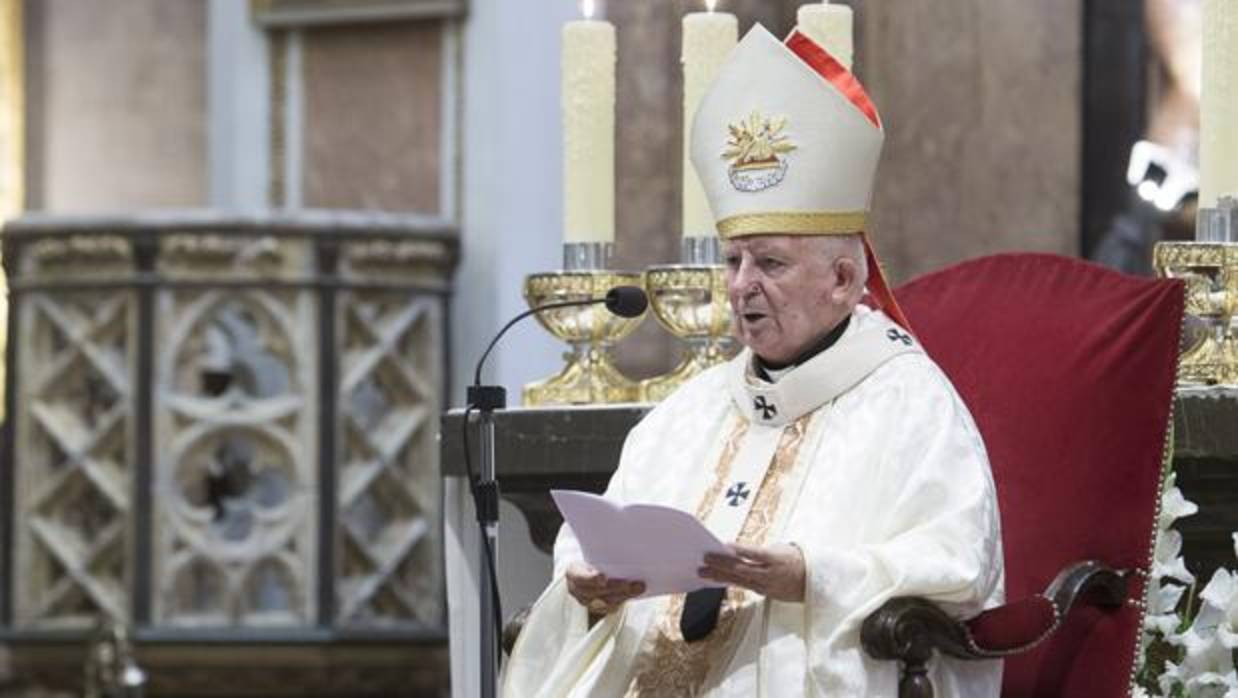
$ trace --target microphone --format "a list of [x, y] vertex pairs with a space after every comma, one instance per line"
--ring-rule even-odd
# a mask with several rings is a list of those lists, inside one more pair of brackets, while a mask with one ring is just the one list
[[604, 300], [606, 308], [613, 314], [626, 318], [632, 318], [641, 315], [648, 306], [648, 297], [642, 289], [634, 286], [620, 286], [610, 289], [607, 293]]
[[494, 337], [476, 364], [473, 384], [469, 389], [468, 402], [482, 409], [498, 409], [504, 405], [489, 407], [485, 404], [475, 404], [474, 399], [474, 388], [481, 387], [481, 371], [487, 358], [502, 336], [515, 324], [528, 316], [552, 309], [600, 304], [604, 304], [610, 312], [620, 317], [633, 318], [642, 314], [648, 306], [648, 298], [643, 289], [635, 286], [618, 286], [610, 289], [603, 298], [579, 300], [561, 301], [545, 304], [525, 311], [512, 318]]
[[[467, 388], [467, 404], [462, 422], [462, 442], [465, 468], [476, 511], [482, 547], [481, 574], [486, 575], [478, 590], [480, 596], [482, 651], [481, 659], [483, 696], [495, 696], [495, 685], [499, 660], [498, 640], [503, 634], [502, 614], [495, 565], [495, 550], [499, 512], [499, 486], [495, 477], [493, 411], [506, 407], [506, 389], [498, 385], [481, 385], [481, 374], [485, 361], [502, 336], [515, 324], [528, 316], [551, 309], [602, 304], [614, 315], [631, 319], [642, 314], [648, 306], [648, 298], [641, 288], [633, 286], [619, 286], [610, 289], [603, 298], [552, 302], [522, 312], [507, 322], [491, 341], [476, 364], [473, 384]], [[479, 439], [482, 443], [481, 471], [475, 474], [471, 463], [468, 434], [469, 414], [476, 409], [481, 419]]]

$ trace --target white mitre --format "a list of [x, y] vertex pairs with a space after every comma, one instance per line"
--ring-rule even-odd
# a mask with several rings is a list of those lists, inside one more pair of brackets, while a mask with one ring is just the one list
[[784, 44], [757, 23], [731, 53], [698, 106], [691, 132], [691, 159], [708, 198], [720, 237], [726, 238], [759, 234], [849, 234], [867, 230], [876, 170], [884, 138], [880, 118], [861, 85], [846, 68], [805, 35], [795, 31]]

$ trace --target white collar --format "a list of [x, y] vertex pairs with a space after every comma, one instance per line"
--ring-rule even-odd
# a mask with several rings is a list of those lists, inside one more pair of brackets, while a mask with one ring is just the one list
[[833, 400], [860, 382], [875, 369], [893, 357], [908, 353], [921, 353], [922, 349], [912, 336], [881, 313], [861, 306], [856, 309], [850, 325], [834, 345], [799, 365], [770, 373], [773, 383], [762, 381], [753, 374], [753, 353], [747, 348], [732, 360], [728, 369], [728, 383], [732, 399], [737, 409], [757, 425], [781, 427]]
[[795, 365], [789, 365], [779, 369], [763, 368], [765, 374], [769, 379], [767, 382], [772, 384], [777, 382], [784, 376], [791, 372], [795, 367]]

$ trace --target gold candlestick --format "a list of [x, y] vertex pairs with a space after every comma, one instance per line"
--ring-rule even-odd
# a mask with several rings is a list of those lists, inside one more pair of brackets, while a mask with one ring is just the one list
[[1233, 320], [1238, 303], [1238, 244], [1227, 242], [1163, 242], [1155, 246], [1154, 265], [1160, 277], [1182, 279], [1186, 284], [1186, 310], [1188, 314], [1188, 326], [1179, 374], [1181, 383], [1210, 385], [1238, 383], [1238, 345]]
[[642, 381], [640, 385], [641, 400], [653, 402], [660, 401], [685, 382], [708, 368], [728, 360], [734, 355], [738, 345], [731, 335], [731, 316], [728, 304], [724, 268], [716, 265], [661, 265], [650, 267], [645, 274], [645, 287], [656, 318], [670, 332], [686, 343], [685, 354], [679, 365], [666, 374]]
[[1187, 333], [1189, 344], [1181, 359], [1180, 378], [1185, 383], [1238, 384], [1238, 337], [1233, 320], [1238, 303], [1238, 158], [1234, 157], [1238, 144], [1238, 107], [1238, 46], [1238, 6], [1228, 0], [1204, 0], [1202, 7], [1203, 26], [1200, 119], [1200, 189], [1195, 242], [1160, 242], [1154, 250], [1154, 264], [1159, 276], [1183, 279], [1187, 285], [1188, 330], [1197, 325], [1200, 330]]
[[[558, 373], [547, 379], [526, 385], [523, 390], [523, 404], [530, 406], [576, 404], [603, 404], [638, 401], [639, 385], [626, 377], [614, 366], [610, 353], [611, 346], [634, 330], [644, 318], [644, 314], [634, 318], [623, 318], [610, 313], [602, 304], [592, 305], [553, 309], [537, 314], [537, 319], [550, 333], [571, 345], [571, 350], [563, 355], [567, 365]], [[613, 286], [640, 285], [640, 273], [585, 269], [532, 274], [525, 279], [524, 294], [531, 309], [557, 301], [601, 299]]]

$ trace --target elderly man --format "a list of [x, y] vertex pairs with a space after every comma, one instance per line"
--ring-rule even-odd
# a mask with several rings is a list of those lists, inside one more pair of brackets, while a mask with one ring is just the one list
[[[965, 405], [908, 331], [862, 235], [883, 134], [876, 110], [850, 73], [813, 42], [795, 32], [784, 45], [758, 25], [740, 42], [702, 102], [692, 129], [692, 156], [725, 243], [725, 263], [735, 330], [745, 349], [737, 358], [692, 380], [658, 406], [631, 432], [606, 496], [620, 502], [651, 502], [693, 511], [720, 539], [734, 541], [730, 554], [703, 559], [700, 574], [719, 588], [646, 598], [641, 580], [609, 579], [584, 562], [572, 532], [565, 526], [556, 545], [554, 581], [533, 608], [507, 668], [504, 695], [605, 697], [896, 696], [897, 666], [868, 659], [860, 649], [859, 628], [866, 615], [892, 596], [914, 595], [932, 598], [962, 617], [1002, 603], [1002, 559], [995, 494], [983, 445]], [[966, 664], [942, 658], [930, 669], [939, 695], [964, 698], [999, 695], [1001, 665], [996, 662]], [[860, 304], [867, 286], [876, 309]]]

